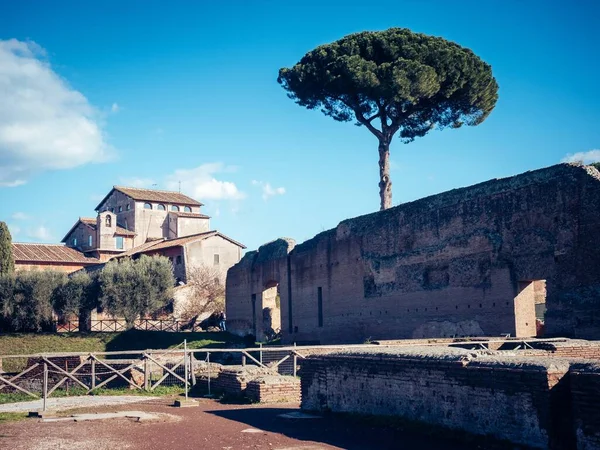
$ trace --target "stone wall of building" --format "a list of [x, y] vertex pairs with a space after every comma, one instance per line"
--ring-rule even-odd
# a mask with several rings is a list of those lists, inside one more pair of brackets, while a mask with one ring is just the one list
[[185, 244], [186, 264], [188, 272], [195, 267], [205, 266], [215, 268], [225, 277], [228, 269], [239, 262], [241, 258], [241, 247], [218, 235], [217, 235]]
[[508, 178], [495, 180], [429, 197], [379, 212], [341, 222], [337, 227], [296, 246], [290, 240], [279, 240], [247, 253], [240, 263], [229, 270], [227, 282], [227, 313], [230, 329], [239, 334], [251, 333], [260, 338], [264, 336], [262, 321], [262, 294], [273, 281], [279, 285], [281, 323], [284, 342], [321, 343], [360, 342], [371, 339], [509, 335], [522, 337], [535, 335], [535, 304], [541, 301], [542, 283], [545, 279], [546, 297], [545, 334], [595, 339], [600, 337], [600, 307], [600, 248], [596, 242], [600, 227], [600, 173], [593, 167], [562, 164]]
[[575, 436], [571, 414], [571, 399], [568, 380], [569, 364], [567, 360], [490, 355], [458, 349], [412, 348], [346, 352], [323, 356], [313, 356], [304, 361], [301, 373], [302, 408], [311, 411], [326, 411], [393, 416], [479, 435], [488, 436], [535, 448], [548, 448], [563, 449], [574, 448]]

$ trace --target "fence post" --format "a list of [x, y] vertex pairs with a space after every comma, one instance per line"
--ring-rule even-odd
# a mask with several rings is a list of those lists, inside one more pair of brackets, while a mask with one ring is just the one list
[[207, 352], [207, 359], [208, 379], [207, 377], [208, 383], [208, 396], [212, 395], [211, 394], [211, 379], [210, 360], [210, 354], [211, 353]]
[[246, 364], [246, 355], [242, 354], [242, 366], [245, 366]]
[[150, 375], [149, 370], [148, 358], [146, 354], [144, 354], [144, 391], [148, 391]]
[[48, 369], [47, 364], [48, 363], [44, 362], [43, 383], [43, 409], [44, 413], [46, 410], [47, 395], [48, 385]]
[[[297, 375], [297, 355], [294, 350], [293, 359], [293, 376], [296, 377]], [[296, 343], [294, 341], [294, 348], [296, 347]]]
[[91, 389], [94, 390], [96, 385], [96, 374], [95, 369], [96, 363], [95, 359], [90, 356], [91, 362]]
[[184, 357], [185, 377], [184, 375], [185, 381], [185, 396], [186, 402], [188, 399], [188, 375], [189, 377], [187, 354], [187, 339], [184, 339]]
[[262, 348], [263, 344], [261, 343], [259, 343], [260, 350], [259, 355], [259, 360], [262, 365], [263, 362], [263, 355]]
[[194, 360], [195, 360], [193, 352], [189, 354], [189, 360], [191, 375], [191, 385], [193, 388], [196, 384], [196, 378], [194, 368]]

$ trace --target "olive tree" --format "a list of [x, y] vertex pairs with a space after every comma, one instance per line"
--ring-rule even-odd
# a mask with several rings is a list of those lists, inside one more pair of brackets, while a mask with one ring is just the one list
[[53, 329], [53, 300], [56, 290], [65, 283], [67, 277], [64, 273], [52, 271], [34, 271], [20, 271], [11, 276], [7, 276], [3, 279], [6, 283], [2, 289], [2, 296], [8, 295], [3, 306], [5, 320], [14, 331], [49, 331]]
[[91, 312], [98, 304], [98, 283], [96, 275], [91, 275], [87, 272], [82, 270], [74, 273], [69, 276], [62, 285], [58, 286], [53, 295], [53, 307], [56, 313], [65, 320], [75, 316], [79, 318], [79, 331], [89, 331], [90, 327], [90, 316]]
[[119, 260], [110, 260], [99, 274], [100, 302], [103, 308], [110, 314], [116, 317], [123, 317], [127, 324], [128, 328], [133, 328], [135, 320], [164, 307], [172, 300], [172, 292], [175, 283], [171, 263], [167, 258], [159, 256], [151, 257], [143, 255], [137, 260], [126, 258]]
[[332, 43], [320, 46], [309, 52], [293, 67], [280, 69], [278, 81], [296, 103], [309, 109], [319, 109], [326, 115], [343, 122], [355, 120], [357, 126], [365, 126], [378, 140], [381, 210], [392, 207], [392, 188], [389, 157], [391, 139], [397, 134], [406, 143], [425, 135], [434, 128], [457, 127], [464, 125], [477, 125], [483, 122], [493, 109], [498, 98], [498, 86], [490, 67], [469, 49], [441, 38], [413, 32], [407, 29], [393, 28], [384, 31], [352, 34]]

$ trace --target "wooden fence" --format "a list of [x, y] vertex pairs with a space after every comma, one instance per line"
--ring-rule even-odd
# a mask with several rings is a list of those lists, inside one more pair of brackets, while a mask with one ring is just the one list
[[[195, 370], [201, 361], [206, 365], [207, 384], [209, 394], [211, 383], [211, 358], [222, 354], [236, 355], [234, 363], [243, 365], [250, 364], [255, 365], [275, 374], [285, 373], [297, 377], [298, 362], [311, 354], [353, 349], [372, 349], [390, 347], [433, 346], [446, 345], [474, 349], [489, 349], [491, 343], [502, 344], [504, 350], [515, 350], [532, 348], [531, 343], [563, 341], [560, 337], [549, 339], [510, 339], [445, 343], [435, 342], [431, 343], [380, 345], [375, 344], [347, 345], [260, 347], [237, 349], [187, 349], [185, 341], [177, 347], [166, 350], [123, 351], [90, 353], [84, 352], [0, 356], [0, 394], [19, 392], [35, 398], [48, 398], [67, 383], [80, 389], [82, 393], [91, 394], [101, 388], [115, 387], [115, 381], [136, 390], [153, 391], [160, 386], [177, 384], [185, 387], [186, 395], [189, 388], [196, 383]], [[27, 360], [26, 367], [17, 372], [9, 373], [1, 371], [1, 363], [16, 358]]]
[[[169, 320], [139, 319], [134, 322], [134, 329], [149, 331], [159, 331], [178, 332], [186, 330], [195, 331], [202, 331], [201, 327], [197, 324], [191, 325], [186, 321]], [[128, 328], [125, 320], [113, 319], [103, 319], [99, 320], [91, 320], [90, 325], [90, 331], [95, 332], [119, 332], [124, 331]], [[79, 332], [79, 321], [75, 320], [69, 320], [67, 321], [54, 321], [54, 330], [61, 333], [68, 332]]]

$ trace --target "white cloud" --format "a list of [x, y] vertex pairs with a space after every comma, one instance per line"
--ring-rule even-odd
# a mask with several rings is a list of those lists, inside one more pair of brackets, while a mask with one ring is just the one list
[[51, 241], [55, 239], [53, 235], [48, 228], [43, 225], [38, 226], [33, 228], [28, 229], [27, 236], [39, 241]]
[[259, 186], [262, 188], [262, 196], [263, 200], [267, 201], [271, 197], [278, 195], [285, 195], [286, 191], [284, 187], [273, 188], [269, 182], [265, 182], [254, 180], [252, 180], [252, 185]]
[[220, 180], [216, 178], [217, 174], [234, 172], [237, 169], [233, 166], [225, 166], [222, 162], [204, 164], [192, 169], [180, 169], [169, 175], [165, 179], [165, 185], [168, 190], [178, 191], [181, 182], [181, 191], [186, 194], [201, 201], [206, 200], [239, 200], [245, 198], [245, 193], [241, 192], [234, 182]]
[[120, 110], [120, 106], [116, 103], [113, 103], [111, 107], [111, 111], [112, 113], [116, 113]]
[[17, 220], [27, 220], [31, 217], [26, 214], [22, 212], [16, 212], [11, 215], [12, 219]]
[[153, 179], [149, 178], [131, 177], [121, 177], [120, 182], [123, 186], [141, 188], [156, 188], [156, 183]]
[[585, 164], [589, 164], [595, 162], [600, 162], [600, 149], [593, 149], [586, 152], [579, 152], [572, 154], [568, 154], [560, 161], [563, 162], [569, 163], [578, 162], [582, 162]]
[[89, 163], [107, 161], [112, 152], [106, 141], [98, 121], [98, 115], [84, 95], [70, 87], [51, 67], [45, 59], [45, 51], [35, 43], [11, 39], [0, 41], [0, 186], [14, 187], [23, 184], [32, 176], [45, 170], [68, 169]]

